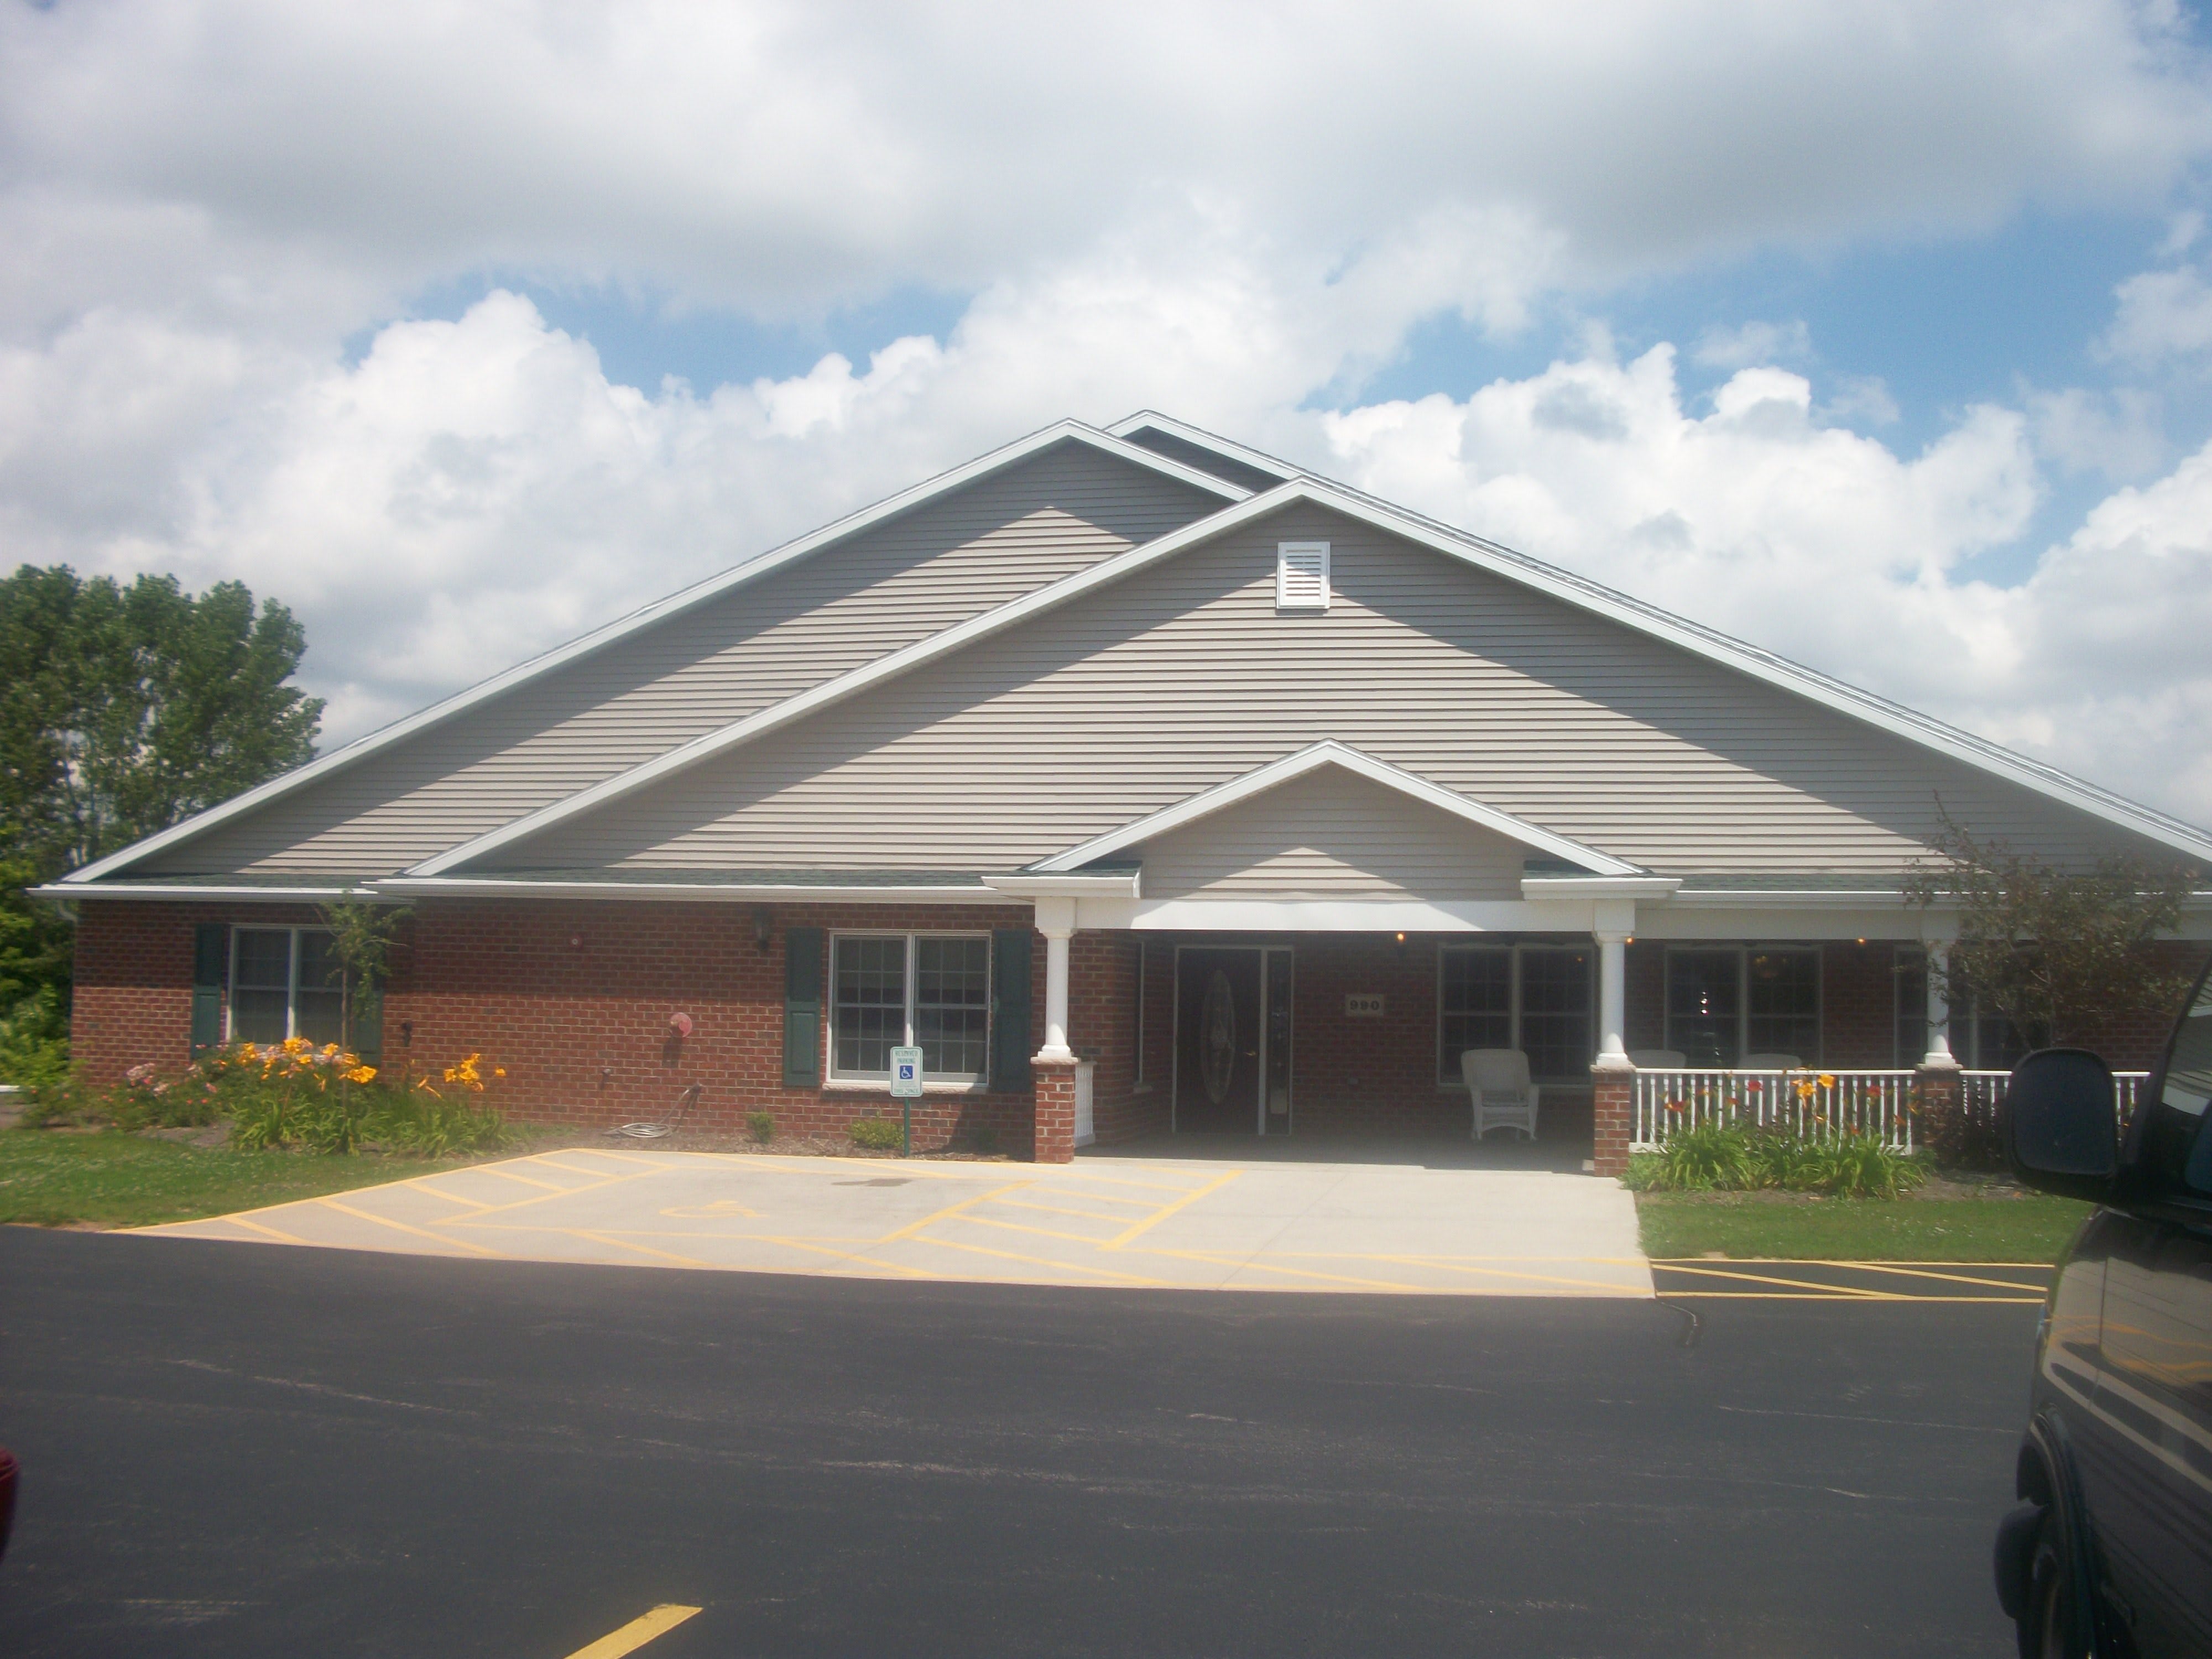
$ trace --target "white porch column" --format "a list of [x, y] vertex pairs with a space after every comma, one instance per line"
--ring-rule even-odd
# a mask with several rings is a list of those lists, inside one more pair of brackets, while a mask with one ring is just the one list
[[1071, 1061], [1075, 1058], [1067, 1042], [1070, 971], [1070, 940], [1075, 929], [1075, 902], [1073, 899], [1041, 897], [1035, 902], [1036, 925], [1047, 940], [1045, 1027], [1044, 1043], [1035, 1059], [1049, 1061]]
[[1600, 1022], [1599, 1066], [1627, 1063], [1625, 1033], [1626, 1025], [1625, 945], [1635, 926], [1635, 901], [1628, 899], [1605, 899], [1595, 901], [1593, 933], [1599, 945], [1599, 1003]]
[[1948, 1025], [1950, 1009], [1939, 969], [1948, 963], [1948, 945], [1932, 942], [1927, 946], [1926, 1009], [1928, 1048], [1921, 1065], [1932, 1067], [1952, 1067], [1957, 1065], [1951, 1048]]

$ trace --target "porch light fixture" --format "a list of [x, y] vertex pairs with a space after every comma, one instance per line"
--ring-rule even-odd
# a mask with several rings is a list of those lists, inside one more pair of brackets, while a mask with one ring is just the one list
[[773, 934], [774, 911], [770, 905], [755, 905], [753, 911], [753, 933], [757, 951], [765, 955], [770, 949]]
[[691, 1035], [694, 1028], [692, 1018], [686, 1013], [679, 1012], [671, 1014], [668, 1024], [674, 1035], [679, 1038], [686, 1038]]

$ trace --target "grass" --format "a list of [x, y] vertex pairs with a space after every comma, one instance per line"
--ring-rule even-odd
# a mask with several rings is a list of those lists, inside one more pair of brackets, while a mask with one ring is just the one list
[[15, 1128], [0, 1130], [0, 1224], [88, 1224], [103, 1227], [127, 1227], [202, 1218], [389, 1182], [483, 1160], [480, 1158], [397, 1158], [370, 1155], [326, 1157], [278, 1151], [209, 1150], [123, 1132], [88, 1133]]
[[1759, 1194], [1646, 1194], [1637, 1198], [1644, 1249], [1654, 1259], [1693, 1258], [1716, 1253], [1738, 1259], [2051, 1262], [2065, 1246], [2092, 1209], [2087, 1204], [2039, 1194], [1999, 1198], [1950, 1198], [1779, 1200]]

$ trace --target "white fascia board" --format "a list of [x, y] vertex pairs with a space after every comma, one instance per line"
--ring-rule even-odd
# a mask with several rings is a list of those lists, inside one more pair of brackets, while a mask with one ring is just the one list
[[1524, 898], [1530, 901], [1625, 898], [1642, 900], [1662, 900], [1675, 893], [1681, 885], [1680, 878], [1644, 875], [1610, 878], [1524, 877], [1521, 884]]
[[83, 884], [71, 878], [26, 890], [27, 896], [55, 901], [77, 902], [90, 899], [148, 899], [163, 901], [218, 900], [222, 902], [319, 902], [351, 896], [371, 898], [378, 896], [377, 886], [362, 883], [349, 887], [300, 886], [284, 888], [146, 884], [125, 886], [106, 884]]
[[969, 887], [916, 886], [740, 885], [725, 883], [663, 883], [542, 881], [489, 878], [402, 878], [381, 880], [378, 890], [384, 895], [410, 897], [468, 896], [650, 901], [681, 900], [735, 902], [933, 903], [966, 904], [991, 902], [999, 896], [981, 883]]
[[1079, 422], [1063, 420], [919, 483], [659, 600], [504, 672], [70, 874], [63, 880], [70, 886], [120, 872], [155, 853], [211, 830], [477, 706], [853, 536], [1064, 441], [1073, 441], [1171, 477], [1232, 503], [1252, 493], [1239, 486]]
[[1586, 934], [1591, 931], [1590, 907], [1510, 900], [1464, 902], [1298, 900], [1261, 901], [1182, 898], [1137, 902], [1128, 926], [1135, 929], [1212, 933], [1552, 933]]
[[1326, 766], [1335, 766], [1474, 823], [1607, 877], [1633, 877], [1644, 874], [1633, 866], [1498, 811], [1334, 740], [1321, 741], [1032, 866], [1037, 872], [1066, 872], [1179, 829]]
[[1135, 899], [1140, 896], [1139, 872], [1124, 872], [1066, 874], [1021, 873], [983, 876], [983, 883], [994, 890], [1025, 897], [1046, 896], [1120, 898]]
[[[2212, 836], [1911, 710], [1534, 559], [1334, 484], [1301, 476], [842, 676], [426, 861], [410, 873], [435, 875], [616, 799], [829, 706], [1295, 504], [1322, 506], [1646, 635], [2015, 783], [2196, 858], [2212, 862]], [[1616, 860], [1605, 873], [1644, 873]]]
[[1127, 438], [1134, 433], [1150, 427], [1256, 470], [1286, 480], [1302, 475], [1304, 470], [1284, 460], [1151, 410], [1144, 410], [1112, 424], [1105, 429], [1116, 437]]

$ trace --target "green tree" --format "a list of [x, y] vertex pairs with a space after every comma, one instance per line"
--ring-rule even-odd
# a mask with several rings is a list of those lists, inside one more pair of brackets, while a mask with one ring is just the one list
[[67, 567], [24, 567], [0, 580], [0, 1077], [46, 1068], [64, 1039], [72, 927], [52, 907], [27, 899], [23, 889], [64, 874], [312, 758], [323, 704], [289, 684], [306, 647], [303, 629], [286, 608], [272, 599], [257, 606], [243, 584], [221, 583], [194, 597], [170, 576], [142, 575], [126, 587], [105, 576], [84, 580]]
[[1946, 968], [1939, 960], [1930, 967], [1954, 1007], [1971, 993], [1981, 1007], [2002, 1013], [2030, 1042], [2091, 1045], [2121, 1020], [2141, 1014], [2168, 1016], [2188, 991], [2191, 978], [2163, 964], [2153, 946], [2178, 926], [2181, 906], [2202, 878], [2186, 865], [2154, 867], [2131, 859], [2107, 859], [2087, 869], [2064, 870], [2015, 851], [2002, 842], [1978, 840], [1945, 814], [1935, 847], [1942, 861], [1916, 867], [1907, 884], [1908, 896], [1925, 906], [1956, 906], [1960, 929]]
[[390, 953], [403, 925], [411, 914], [410, 907], [379, 904], [359, 897], [349, 888], [343, 896], [320, 908], [320, 917], [330, 931], [341, 996], [341, 1046], [350, 1051], [356, 1048], [357, 1026], [368, 1021], [380, 1021], [382, 992], [389, 974]]

